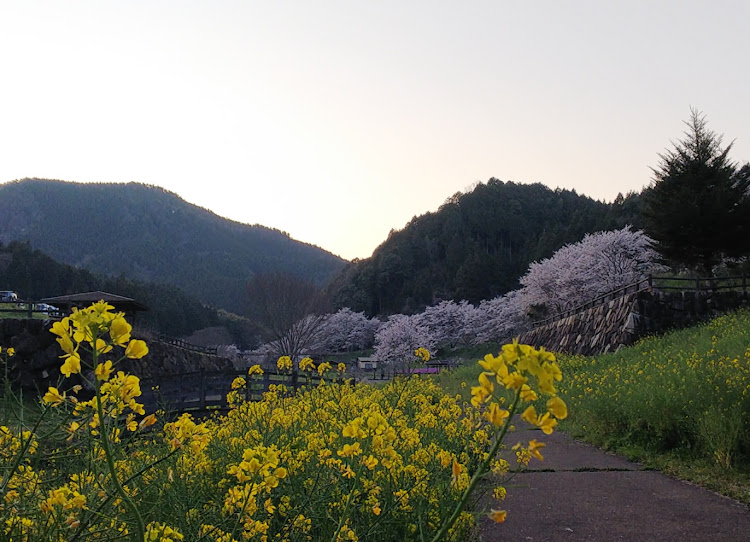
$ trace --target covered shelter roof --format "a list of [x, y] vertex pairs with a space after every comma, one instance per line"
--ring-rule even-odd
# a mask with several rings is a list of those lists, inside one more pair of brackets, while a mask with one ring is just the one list
[[83, 308], [99, 301], [104, 301], [113, 306], [115, 310], [130, 313], [141, 311], [148, 311], [147, 307], [130, 298], [114, 294], [101, 291], [89, 292], [45, 298], [38, 301], [69, 311], [74, 307]]

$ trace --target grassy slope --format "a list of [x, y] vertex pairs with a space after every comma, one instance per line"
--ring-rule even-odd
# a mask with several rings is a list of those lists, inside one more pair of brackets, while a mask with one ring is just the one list
[[[695, 327], [648, 339], [616, 353], [596, 357], [558, 356], [565, 380], [560, 385], [561, 395], [569, 406], [570, 416], [562, 425], [563, 430], [578, 438], [617, 452], [679, 478], [688, 480], [750, 504], [750, 311], [743, 310]], [[467, 399], [480, 369], [473, 363], [482, 356], [473, 352], [457, 370], [437, 376], [438, 383], [452, 393], [460, 393]]]
[[562, 394], [570, 408], [571, 416], [562, 427], [574, 436], [619, 453], [680, 478], [692, 481], [750, 504], [750, 311], [743, 310], [716, 319], [706, 324], [647, 339], [617, 353], [595, 357], [560, 357], [560, 365], [566, 377], [562, 387]]

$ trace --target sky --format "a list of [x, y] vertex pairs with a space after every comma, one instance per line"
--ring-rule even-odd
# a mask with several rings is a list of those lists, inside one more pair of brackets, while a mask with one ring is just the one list
[[392, 229], [402, 229], [412, 217], [436, 210], [450, 196], [491, 178], [571, 189], [599, 200], [611, 201], [620, 193], [639, 191], [650, 183], [660, 155], [682, 137], [691, 106], [705, 113], [709, 128], [735, 144], [729, 156], [741, 164], [750, 160], [750, 3], [745, 0], [618, 1], [274, 0], [139, 1], [77, 0], [0, 0], [0, 183], [30, 177], [82, 182], [137, 182], [161, 186], [188, 201], [236, 221], [273, 227], [348, 259], [369, 257]]

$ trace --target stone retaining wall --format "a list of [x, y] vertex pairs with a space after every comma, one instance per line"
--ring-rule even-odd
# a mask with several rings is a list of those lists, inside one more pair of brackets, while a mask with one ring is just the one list
[[631, 344], [642, 337], [688, 326], [714, 317], [725, 312], [750, 305], [750, 295], [746, 292], [725, 291], [711, 292], [645, 290], [627, 294], [608, 302], [523, 333], [518, 340], [522, 343], [542, 346], [549, 350], [573, 354], [594, 355], [612, 351]]

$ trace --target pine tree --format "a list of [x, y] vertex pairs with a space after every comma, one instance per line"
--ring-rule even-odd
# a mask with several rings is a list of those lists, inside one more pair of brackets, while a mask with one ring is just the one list
[[746, 166], [740, 169], [728, 157], [732, 144], [722, 148], [722, 137], [709, 130], [704, 115], [691, 108], [691, 117], [686, 123], [685, 138], [674, 144], [675, 148], [659, 155], [661, 162], [654, 171], [654, 183], [643, 193], [644, 205], [645, 232], [656, 241], [655, 247], [665, 260], [675, 267], [688, 267], [710, 275], [715, 266], [727, 258], [738, 258], [750, 254], [750, 169]]

